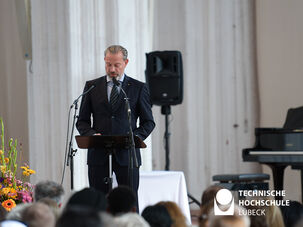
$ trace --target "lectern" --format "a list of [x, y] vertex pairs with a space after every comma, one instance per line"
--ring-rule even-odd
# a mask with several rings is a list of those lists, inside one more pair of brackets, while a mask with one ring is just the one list
[[[113, 152], [117, 149], [130, 149], [130, 146], [129, 135], [96, 135], [92, 136], [76, 136], [75, 138], [77, 142], [78, 147], [82, 149], [96, 148], [103, 149], [104, 149], [104, 151], [108, 153], [109, 159], [109, 175], [107, 179], [105, 179], [105, 183], [109, 185], [109, 190], [113, 189], [112, 188], [112, 156]], [[135, 148], [146, 148], [146, 144], [137, 136], [135, 136], [134, 139], [135, 144]], [[132, 161], [131, 156], [129, 151], [129, 157]]]

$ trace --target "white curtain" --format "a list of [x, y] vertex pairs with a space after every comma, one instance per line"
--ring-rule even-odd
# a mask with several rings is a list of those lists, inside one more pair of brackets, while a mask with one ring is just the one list
[[[71, 63], [69, 51], [70, 50], [69, 39], [70, 35], [68, 31], [69, 29], [68, 17], [69, 13], [69, 6], [67, 1], [53, 0], [55, 1], [32, 1], [32, 36], [33, 60], [28, 72], [28, 94], [29, 138], [29, 157], [30, 165], [38, 173], [32, 177], [33, 184], [41, 180], [49, 179], [60, 183], [63, 165], [66, 135], [68, 109], [71, 101], [71, 76], [70, 67]], [[69, 171], [67, 171], [65, 186], [69, 185]]]
[[[63, 1], [59, 0], [45, 1], [32, 0], [32, 28], [33, 52], [32, 73], [28, 72], [28, 96], [30, 140], [30, 166], [38, 172], [33, 178], [34, 182], [44, 179], [51, 179], [60, 182], [63, 169], [68, 110], [72, 102], [82, 91], [85, 81], [104, 75], [103, 51], [110, 44], [118, 43], [125, 46], [129, 51], [130, 62], [126, 70], [127, 74], [144, 81], [145, 53], [154, 50], [180, 50], [183, 55], [184, 77], [184, 100], [181, 105], [173, 106], [170, 124], [171, 138], [171, 170], [181, 170], [185, 172], [189, 192], [199, 199], [203, 189], [212, 183], [211, 177], [215, 174], [249, 172], [259, 171], [255, 165], [242, 162], [241, 153], [243, 148], [252, 146], [254, 138], [253, 131], [258, 122], [258, 99], [256, 83], [256, 70], [254, 34], [254, 0], [232, 0], [228, 1], [216, 0], [170, 0], [162, 1], [134, 0], [130, 1], [118, 0], [77, 0]], [[155, 106], [153, 110], [157, 126], [152, 135], [153, 161], [153, 169], [164, 169], [165, 160], [163, 143], [164, 125], [164, 116], [160, 114], [160, 108]], [[78, 150], [75, 159], [75, 190], [87, 185], [86, 158], [85, 151]], [[151, 169], [151, 150], [143, 150], [145, 169]], [[70, 186], [69, 169], [67, 169], [64, 184], [66, 191]], [[146, 143], [151, 148], [151, 142], [149, 138]]]
[[[104, 75], [103, 51], [109, 44], [120, 44], [126, 47], [129, 51], [130, 62], [126, 70], [127, 74], [144, 82], [145, 52], [150, 51], [149, 18], [149, 4], [147, 0], [117, 1], [109, 1], [91, 0], [87, 1], [77, 0], [63, 1], [59, 0], [49, 1], [32, 1], [32, 21], [33, 55], [32, 73], [28, 72], [30, 149], [30, 166], [38, 172], [33, 178], [34, 183], [43, 179], [50, 179], [60, 182], [63, 169], [63, 165], [67, 127], [67, 117], [69, 108], [74, 100], [82, 93], [85, 81]], [[78, 150], [75, 157], [74, 188], [78, 189], [87, 186], [86, 157], [85, 150]], [[151, 138], [145, 141], [149, 148], [142, 152], [144, 165], [141, 169], [151, 169]], [[70, 189], [70, 172], [67, 168], [64, 183], [65, 190]], [[72, 147], [77, 148], [75, 140]]]
[[[149, 17], [149, 6], [148, 1], [137, 0], [129, 1], [107, 1], [93, 0], [95, 1], [70, 0], [70, 19], [71, 67], [72, 89], [73, 96], [75, 97], [82, 92], [85, 81], [105, 75], [104, 67], [104, 51], [106, 47], [112, 44], [120, 44], [129, 50], [129, 57], [130, 61], [126, 69], [126, 74], [145, 82], [144, 70], [145, 68], [145, 53], [149, 51], [151, 43], [149, 33], [150, 22]], [[80, 149], [75, 159], [76, 166], [75, 171], [76, 178], [75, 182], [78, 189], [88, 184], [87, 179], [86, 151]], [[148, 148], [141, 151], [143, 160], [143, 165], [140, 170], [151, 170], [151, 140], [149, 137], [146, 141]]]
[[[246, 173], [260, 171], [256, 164], [242, 163], [242, 149], [252, 147], [254, 142], [254, 129], [258, 123], [258, 102], [256, 74], [254, 20], [254, 0], [235, 0], [231, 1], [213, 0], [205, 0], [201, 1], [193, 0], [170, 0], [164, 1], [156, 0], [154, 7], [155, 17], [154, 28], [154, 50], [180, 50], [183, 55], [184, 79], [184, 102], [180, 105], [172, 106], [172, 114], [170, 118], [170, 128], [171, 134], [170, 143], [171, 147], [170, 156], [171, 161], [170, 170], [184, 170], [187, 182], [188, 190], [195, 198], [200, 199], [203, 190], [212, 183], [212, 175], [220, 174]], [[164, 125], [164, 115], [160, 115], [160, 107], [154, 107], [154, 114], [156, 118], [157, 128], [153, 136], [153, 168], [158, 169], [163, 169], [165, 165], [165, 150], [163, 145]]]

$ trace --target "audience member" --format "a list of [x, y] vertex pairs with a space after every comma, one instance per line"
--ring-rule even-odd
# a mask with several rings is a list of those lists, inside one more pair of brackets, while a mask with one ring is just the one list
[[73, 194], [69, 200], [68, 201], [66, 207], [72, 206], [76, 206], [89, 207], [97, 211], [105, 211], [106, 209], [106, 199], [104, 193], [100, 191], [93, 188], [84, 188], [84, 189]]
[[5, 220], [1, 222], [0, 221], [0, 226], [3, 227], [26, 227], [26, 225], [21, 222], [14, 220]]
[[101, 217], [96, 209], [91, 208], [93, 207], [88, 207], [84, 208], [83, 206], [79, 206], [73, 205], [75, 206], [70, 206], [65, 209], [62, 214], [59, 218], [56, 223], [56, 227], [103, 227]]
[[58, 205], [58, 207], [61, 207], [64, 193], [64, 190], [62, 186], [56, 182], [47, 180], [48, 181], [42, 181], [36, 184], [34, 191], [34, 201], [36, 201], [36, 202], [43, 198], [49, 198], [55, 201]]
[[288, 227], [294, 227], [303, 217], [303, 205], [300, 203], [296, 201], [290, 201], [290, 205], [288, 206], [282, 206], [281, 209], [284, 221], [285, 226]]
[[297, 222], [294, 226], [295, 227], [303, 227], [303, 219], [301, 219], [301, 220]]
[[251, 224], [250, 227], [269, 227], [266, 220], [266, 217], [262, 215], [258, 216], [260, 215], [253, 215], [249, 216]]
[[102, 226], [109, 227], [117, 227], [114, 222], [114, 218], [110, 213], [104, 212], [99, 212], [99, 214], [101, 218], [102, 222]]
[[163, 201], [156, 204], [161, 205], [162, 205], [166, 207], [167, 211], [168, 211], [173, 222], [172, 227], [185, 227], [187, 226], [186, 221], [186, 219], [178, 205], [174, 202], [170, 201]]
[[14, 220], [22, 222], [23, 216], [24, 211], [30, 206], [33, 204], [31, 203], [20, 203], [22, 204], [17, 204], [16, 207], [15, 207], [6, 215], [6, 219], [9, 220]]
[[108, 202], [107, 211], [110, 213], [115, 216], [121, 214], [129, 212], [136, 212], [136, 197], [134, 193], [129, 187], [125, 186], [118, 186], [110, 191], [107, 197], [107, 204]]
[[8, 213], [5, 208], [1, 205], [0, 206], [0, 221], [1, 221], [5, 220], [7, 213]]
[[[250, 227], [269, 227], [268, 222], [267, 224], [267, 219], [266, 215], [251, 215], [249, 216], [250, 220]], [[246, 209], [249, 210], [262, 210], [266, 209], [262, 206], [253, 206], [249, 205], [251, 206], [246, 206]]]
[[199, 219], [199, 225], [200, 227], [204, 227], [208, 226], [208, 220], [210, 212], [213, 210], [214, 200], [215, 197], [218, 191], [225, 188], [219, 185], [211, 185], [203, 191], [201, 198], [200, 212]]
[[240, 212], [240, 210], [244, 210], [245, 209], [236, 205], [235, 204], [235, 208], [234, 215], [217, 215], [217, 216], [212, 212], [209, 218], [209, 227], [250, 227], [250, 221], [248, 216], [243, 215], [239, 215], [239, 213], [244, 213], [246, 213], [242, 211]]
[[201, 201], [201, 207], [211, 201], [212, 202], [213, 202], [216, 195], [219, 190], [223, 189], [225, 188], [219, 185], [212, 185], [207, 188], [206, 188], [202, 194]]
[[45, 197], [47, 198], [43, 198], [39, 200], [39, 202], [44, 204], [48, 206], [50, 208], [54, 215], [56, 219], [57, 220], [59, 216], [60, 212], [58, 204], [53, 200], [49, 198]]
[[280, 209], [278, 206], [265, 206], [265, 214], [266, 221], [268, 225], [268, 227], [284, 227], [284, 222], [281, 210]]
[[55, 217], [53, 213], [50, 208], [46, 205], [42, 203], [38, 202], [34, 203], [25, 209], [23, 213], [23, 222], [29, 227], [54, 227], [55, 225]]
[[213, 201], [209, 201], [208, 203], [204, 203], [200, 208], [199, 223], [199, 227], [208, 227], [208, 221], [210, 213], [213, 211], [214, 203]]
[[172, 225], [172, 220], [165, 206], [161, 205], [155, 205], [151, 206], [148, 206], [144, 209], [142, 213], [142, 217], [148, 222], [151, 227], [171, 227]]
[[143, 217], [142, 218], [139, 214], [132, 212], [131, 213], [127, 213], [120, 216], [115, 217], [114, 222], [115, 227], [149, 227], [150, 225], [145, 221]]

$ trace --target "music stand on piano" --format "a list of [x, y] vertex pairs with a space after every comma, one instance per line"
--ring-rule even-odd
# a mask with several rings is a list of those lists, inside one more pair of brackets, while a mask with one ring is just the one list
[[[113, 152], [117, 149], [129, 149], [130, 146], [129, 137], [128, 135], [97, 135], [93, 136], [75, 136], [76, 141], [79, 148], [83, 149], [96, 148], [103, 149], [108, 153], [109, 157], [109, 175], [107, 179], [105, 179], [105, 183], [109, 185], [109, 190], [113, 189], [112, 188], [112, 156]], [[134, 139], [135, 144], [135, 148], [146, 148], [146, 144], [137, 136], [135, 136]], [[131, 178], [132, 180], [132, 176], [128, 176]], [[132, 175], [132, 171], [130, 171], [131, 173]]]

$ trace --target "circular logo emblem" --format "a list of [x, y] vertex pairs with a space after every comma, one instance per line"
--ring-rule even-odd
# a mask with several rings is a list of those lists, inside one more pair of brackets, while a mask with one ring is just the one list
[[221, 205], [227, 205], [231, 203], [233, 198], [232, 194], [229, 190], [225, 189], [222, 189], [217, 192], [216, 197], [217, 202]]

